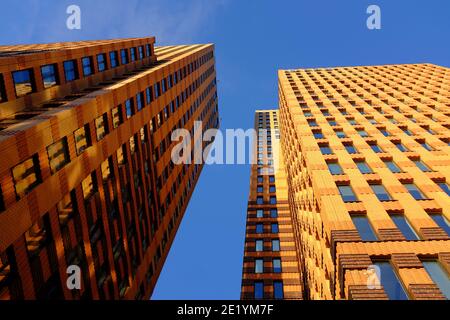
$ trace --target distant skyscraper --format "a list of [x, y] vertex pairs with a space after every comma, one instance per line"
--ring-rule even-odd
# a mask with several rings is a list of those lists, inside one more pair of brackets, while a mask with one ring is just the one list
[[[0, 46], [0, 299], [62, 298], [67, 299], [149, 299], [203, 165], [174, 165], [171, 160], [171, 132], [180, 127], [191, 131], [195, 120], [203, 120], [203, 130], [219, 127], [213, 45], [194, 45], [154, 47], [154, 37], [35, 45]], [[81, 267], [81, 290], [69, 290], [66, 285], [67, 267], [72, 265]]]
[[[450, 226], [450, 69], [429, 64], [286, 70], [279, 70], [279, 116], [282, 150], [286, 171], [289, 206], [302, 278], [304, 297], [308, 299], [441, 299], [450, 298]], [[260, 289], [259, 281], [268, 271], [264, 269], [261, 275], [245, 275], [245, 284]], [[245, 263], [249, 266], [260, 258], [256, 255], [249, 256], [247, 248]], [[247, 237], [257, 237], [248, 218]]]
[[257, 110], [255, 116], [255, 129], [259, 130], [253, 153], [257, 158], [257, 164], [252, 165], [250, 183], [250, 192], [248, 204], [243, 273], [241, 299], [301, 299], [302, 295], [299, 262], [295, 246], [291, 215], [289, 209], [284, 163], [281, 152], [278, 110]]

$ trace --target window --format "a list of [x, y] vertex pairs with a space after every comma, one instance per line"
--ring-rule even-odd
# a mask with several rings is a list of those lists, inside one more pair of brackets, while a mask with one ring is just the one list
[[336, 135], [340, 138], [346, 138], [346, 134], [341, 130], [337, 130], [336, 132], [335, 130]]
[[314, 133], [314, 138], [319, 139], [323, 139], [324, 137], [323, 133], [321, 132], [314, 132], [313, 135]]
[[391, 215], [391, 217], [393, 221], [399, 230], [400, 230], [407, 240], [417, 240], [419, 239], [417, 235], [412, 228], [404, 215], [400, 214], [394, 214], [396, 215]]
[[262, 240], [256, 240], [255, 243], [255, 249], [257, 252], [261, 252], [264, 251], [264, 241]]
[[101, 116], [95, 119], [95, 123], [97, 140], [99, 141], [108, 133], [107, 122], [107, 117], [106, 113]]
[[419, 160], [415, 160], [413, 161], [418, 168], [422, 171], [425, 172], [429, 172], [434, 171], [432, 170], [424, 163], [422, 162], [424, 161]]
[[94, 172], [93, 172], [85, 178], [82, 182], [82, 186], [83, 196], [85, 200], [86, 200], [94, 194], [97, 190], [96, 177]]
[[89, 126], [87, 123], [85, 126], [80, 128], [74, 132], [74, 136], [76, 149], [78, 155], [82, 153], [85, 149], [91, 145], [91, 143], [89, 133]]
[[339, 175], [344, 173], [341, 167], [338, 163], [327, 163], [328, 168], [331, 174], [334, 175]]
[[264, 211], [262, 209], [258, 209], [257, 211], [256, 209], [256, 217], [259, 218], [263, 218], [264, 214]]
[[276, 239], [272, 240], [272, 251], [275, 252], [279, 252], [280, 250], [280, 240]]
[[276, 197], [274, 196], [270, 196], [269, 201], [270, 204], [276, 204], [277, 202]]
[[136, 141], [135, 136], [131, 136], [129, 140], [130, 152], [131, 155], [135, 153], [136, 149]]
[[3, 76], [4, 75], [0, 74], [0, 103], [7, 101], [6, 92], [4, 82]]
[[373, 263], [379, 268], [381, 277], [380, 282], [384, 289], [390, 300], [408, 300], [408, 297], [403, 286], [400, 282], [398, 277], [389, 261], [380, 261]]
[[356, 164], [359, 170], [362, 174], [369, 174], [374, 172], [372, 170], [369, 166], [365, 161], [357, 161]]
[[320, 146], [320, 150], [323, 155], [326, 155], [333, 154], [333, 152], [329, 146]]
[[269, 186], [269, 192], [271, 193], [275, 193], [276, 191], [276, 187], [274, 185], [270, 185], [272, 186]]
[[384, 161], [385, 165], [389, 168], [392, 173], [400, 173], [403, 171], [392, 161]]
[[254, 298], [257, 299], [263, 299], [264, 297], [264, 283], [261, 281], [259, 281], [254, 283]]
[[128, 101], [127, 99], [125, 103], [126, 113], [127, 119], [131, 117], [134, 113], [133, 110], [132, 99], [128, 99]]
[[397, 142], [396, 144], [395, 142], [395, 146], [402, 152], [406, 152], [409, 151], [401, 142]]
[[123, 151], [124, 146], [123, 146], [119, 148], [116, 152], [117, 157], [118, 165], [121, 165], [125, 163], [126, 161], [125, 155]]
[[450, 235], [450, 223], [442, 214], [434, 213], [432, 214], [430, 214], [430, 216], [438, 226], [442, 228], [447, 234], [448, 235]]
[[112, 51], [109, 53], [110, 61], [111, 68], [114, 68], [118, 66], [118, 56], [117, 51]]
[[122, 119], [121, 105], [118, 105], [120, 106], [114, 108], [111, 110], [112, 118], [113, 128], [116, 128], [123, 122]]
[[47, 151], [51, 172], [53, 174], [55, 173], [71, 161], [70, 160], [66, 136], [64, 138], [53, 144], [47, 147]]
[[102, 53], [97, 55], [97, 59], [98, 71], [101, 72], [105, 70], [106, 70], [106, 55]]
[[258, 223], [257, 225], [256, 223], [256, 233], [261, 234], [264, 232], [264, 227], [262, 223]]
[[256, 274], [261, 273], [263, 273], [264, 269], [264, 263], [263, 259], [255, 259], [255, 271], [254, 271]]
[[271, 232], [273, 233], [277, 233], [279, 232], [279, 228], [278, 223], [272, 223], [271, 226]]
[[130, 47], [130, 58], [131, 62], [132, 62], [136, 60], [136, 48], [132, 47], [131, 49]]
[[310, 127], [317, 127], [318, 125], [315, 120], [308, 120], [308, 123]]
[[367, 132], [364, 130], [357, 130], [358, 134], [362, 137], [367, 137], [369, 136]]
[[144, 54], [143, 50], [144, 52], [143, 46], [139, 46], [138, 49], [138, 54], [139, 60], [141, 60], [144, 58]]
[[31, 93], [35, 91], [35, 88], [33, 76], [32, 69], [28, 69], [26, 70], [16, 71], [12, 73], [15, 89], [16, 97], [21, 97]]
[[383, 153], [383, 150], [376, 144], [371, 144], [370, 146], [372, 150], [376, 153]]
[[284, 298], [283, 289], [283, 283], [280, 281], [274, 281], [273, 284], [274, 295], [274, 299], [282, 299]]
[[257, 198], [257, 204], [259, 205], [263, 204], [263, 197], [259, 196]]
[[444, 182], [439, 182], [441, 183], [437, 183], [440, 188], [448, 195], [450, 196], [450, 188], [448, 184]]
[[426, 261], [422, 261], [425, 269], [435, 284], [436, 284], [447, 299], [448, 301], [450, 298], [450, 277], [446, 271], [438, 261], [434, 260], [430, 260]]
[[282, 272], [281, 259], [277, 258], [275, 259], [273, 259], [272, 262], [273, 273], [280, 273]]
[[258, 176], [257, 178], [257, 182], [259, 183], [263, 183], [263, 177], [262, 176]]
[[78, 79], [78, 75], [77, 62], [76, 60], [68, 60], [70, 61], [65, 61], [63, 64], [66, 82], [69, 82]]
[[106, 180], [110, 177], [111, 173], [110, 166], [110, 162], [109, 158], [102, 162], [101, 166], [101, 170], [102, 178], [104, 181]]
[[146, 103], [149, 104], [153, 101], [153, 94], [152, 89], [153, 88], [150, 87], [146, 88]]
[[44, 88], [46, 89], [51, 87], [57, 85], [58, 81], [56, 64], [48, 64], [50, 65], [45, 65], [41, 67], [41, 72]]
[[269, 176], [269, 182], [271, 183], [275, 183], [275, 177], [273, 176]]
[[143, 93], [141, 92], [136, 95], [136, 100], [137, 110], [140, 111], [143, 107]]
[[426, 199], [425, 195], [422, 193], [414, 183], [408, 183], [404, 184], [405, 187], [413, 197], [417, 200], [422, 200]]
[[339, 186], [338, 187], [339, 191], [344, 202], [353, 202], [358, 201], [358, 199], [354, 193], [350, 185], [341, 185]]
[[353, 145], [349, 144], [350, 145], [345, 145], [345, 149], [346, 149], [348, 153], [353, 154], [355, 154], [360, 153], [358, 151]]
[[127, 49], [122, 49], [120, 50], [121, 60], [121, 64], [123, 65], [128, 63], [128, 54]]
[[91, 57], [85, 57], [81, 59], [82, 64], [83, 74], [85, 77], [90, 75], [93, 74], [92, 61]]
[[24, 196], [29, 192], [36, 186], [41, 182], [41, 177], [39, 163], [38, 155], [36, 153], [34, 156], [15, 166], [12, 170], [12, 172], [17, 200], [18, 200]]
[[352, 215], [351, 217], [354, 224], [360, 236], [363, 241], [377, 241], [377, 238], [368, 219], [366, 215]]
[[428, 143], [424, 142], [420, 144], [422, 145], [421, 146], [427, 150], [429, 151], [433, 151], [435, 149], [431, 147]]
[[276, 218], [278, 217], [278, 213], [277, 209], [270, 209], [270, 217], [272, 218]]

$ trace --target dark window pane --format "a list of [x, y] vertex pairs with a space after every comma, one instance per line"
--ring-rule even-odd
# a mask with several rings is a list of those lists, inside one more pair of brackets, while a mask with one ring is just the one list
[[83, 74], [84, 76], [88, 76], [92, 74], [93, 73], [91, 57], [85, 57], [83, 58], [82, 59], [82, 64]]
[[403, 286], [400, 282], [398, 277], [392, 267], [390, 263], [386, 261], [381, 262], [376, 262], [375, 264], [380, 270], [380, 281], [387, 295], [390, 300], [408, 300], [408, 297]]
[[450, 236], [450, 224], [448, 220], [441, 214], [430, 214], [431, 217], [435, 222], [440, 227]]
[[368, 220], [367, 216], [363, 215], [353, 215], [351, 218], [363, 241], [377, 241], [377, 238]]
[[100, 72], [106, 70], [106, 58], [105, 54], [98, 54], [97, 57], [98, 71]]
[[391, 215], [391, 217], [394, 222], [399, 230], [400, 230], [407, 240], [416, 240], [420, 239], [418, 237], [412, 228], [409, 224], [404, 215], [400, 215], [396, 214], [397, 215]]
[[257, 299], [263, 299], [264, 297], [264, 283], [259, 281], [254, 283], [254, 298]]
[[344, 202], [347, 202], [358, 201], [358, 199], [350, 186], [345, 186], [345, 185], [343, 186], [338, 186], [339, 191]]
[[274, 295], [274, 299], [283, 299], [284, 297], [283, 287], [283, 283], [280, 281], [274, 281], [273, 284]]
[[392, 198], [383, 185], [379, 184], [374, 184], [369, 186], [371, 187], [371, 188], [376, 195], [379, 200], [382, 201], [387, 201], [392, 200]]
[[436, 282], [436, 284], [447, 299], [450, 299], [450, 278], [448, 274], [439, 262], [431, 260], [432, 261], [422, 261], [424, 267], [432, 279], [435, 284]]
[[66, 61], [63, 63], [66, 81], [67, 82], [69, 82], [77, 79], [78, 77], [77, 64], [76, 60], [69, 60], [71, 61]]
[[57, 83], [57, 78], [56, 65], [54, 64], [49, 64], [51, 65], [46, 65], [41, 67], [41, 72], [44, 88], [48, 88], [56, 85]]
[[33, 78], [32, 69], [28, 69], [26, 70], [16, 71], [12, 73], [15, 89], [16, 95], [17, 97], [21, 97], [31, 93], [35, 90], [34, 86], [34, 82]]

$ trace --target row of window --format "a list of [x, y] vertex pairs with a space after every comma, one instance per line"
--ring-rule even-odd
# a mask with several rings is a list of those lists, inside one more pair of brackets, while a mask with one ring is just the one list
[[[254, 299], [266, 299], [270, 298], [265, 293], [265, 287], [267, 287], [267, 285], [262, 281], [258, 281], [254, 282]], [[272, 287], [273, 293], [273, 298], [276, 299], [283, 299], [284, 297], [283, 282], [281, 281], [273, 281]]]
[[[151, 55], [151, 48], [149, 44], [144, 46], [120, 49], [120, 63], [118, 57], [118, 51], [113, 51], [109, 52], [109, 62], [106, 53], [101, 53], [96, 55], [98, 73], [104, 71], [109, 68], [113, 68], [133, 62], [137, 60], [141, 60]], [[36, 91], [36, 85], [34, 71], [33, 68], [22, 70], [12, 72], [12, 77], [16, 95], [17, 98], [21, 97]], [[44, 88], [46, 89], [61, 83], [59, 76], [58, 69], [59, 65], [56, 63], [41, 66], [40, 69]], [[78, 59], [64, 61], [62, 65], [65, 77], [65, 82], [70, 82], [80, 78], [78, 71]], [[80, 58], [82, 74], [85, 78], [95, 73], [92, 55]], [[4, 93], [4, 86], [2, 77], [0, 74], [0, 102], [6, 101], [6, 97]]]

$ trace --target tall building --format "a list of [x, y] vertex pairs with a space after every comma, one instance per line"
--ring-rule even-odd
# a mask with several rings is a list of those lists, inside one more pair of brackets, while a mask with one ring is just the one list
[[[171, 142], [171, 132], [179, 127], [192, 131], [194, 120], [203, 120], [203, 130], [219, 127], [213, 45], [193, 45], [154, 47], [155, 38], [141, 38], [31, 45], [0, 46], [0, 299], [149, 299], [202, 168], [200, 164], [174, 165], [171, 160], [171, 149], [176, 142]], [[68, 267], [74, 265], [81, 269], [81, 290], [71, 290], [67, 287]]]
[[251, 166], [250, 190], [248, 202], [247, 221], [243, 269], [241, 299], [302, 299], [302, 290], [298, 256], [296, 251], [292, 224], [288, 201], [287, 184], [285, 175], [284, 162], [280, 148], [280, 135], [278, 115], [278, 110], [257, 110], [255, 114], [255, 129], [257, 129], [257, 138], [254, 145], [253, 153], [256, 158], [256, 164]]
[[287, 195], [303, 286], [304, 299], [450, 299], [450, 84], [450, 69], [429, 64], [397, 65], [287, 70], [279, 70], [279, 117], [282, 150], [287, 180]]

